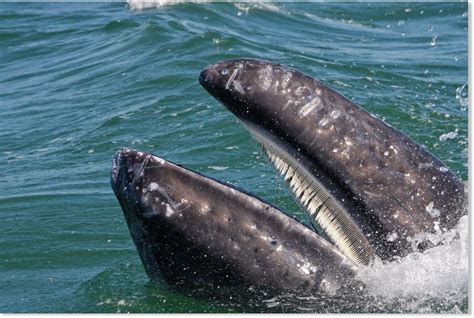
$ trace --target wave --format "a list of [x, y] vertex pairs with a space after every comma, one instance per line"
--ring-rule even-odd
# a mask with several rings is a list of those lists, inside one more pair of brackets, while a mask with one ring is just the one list
[[133, 0], [127, 0], [128, 5], [129, 5], [132, 10], [141, 10], [155, 8], [160, 8], [165, 6], [169, 6], [178, 4], [187, 3], [201, 3], [212, 2], [212, 0], [153, 0], [149, 1]]

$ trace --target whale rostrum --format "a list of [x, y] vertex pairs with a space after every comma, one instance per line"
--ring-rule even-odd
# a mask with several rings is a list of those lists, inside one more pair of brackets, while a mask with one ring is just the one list
[[250, 59], [232, 59], [209, 65], [200, 73], [200, 82], [205, 89], [237, 117], [255, 138], [277, 170], [289, 183], [292, 192], [313, 223], [317, 231], [324, 234], [345, 254], [358, 264], [369, 264], [375, 256], [385, 260], [405, 256], [414, 249], [427, 247], [426, 241], [414, 245], [412, 238], [418, 233], [452, 229], [463, 214], [464, 185], [446, 166], [423, 147], [400, 132], [317, 80], [298, 71], [272, 62]]

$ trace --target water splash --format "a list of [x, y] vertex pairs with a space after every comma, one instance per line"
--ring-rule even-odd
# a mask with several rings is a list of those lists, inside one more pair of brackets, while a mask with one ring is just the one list
[[469, 253], [468, 216], [464, 215], [460, 220], [456, 228], [449, 231], [418, 235], [413, 241], [428, 239], [435, 244], [440, 244], [423, 252], [415, 252], [389, 263], [377, 261], [370, 267], [361, 268], [355, 278], [364, 282], [365, 286], [360, 295], [356, 295], [349, 293], [333, 297], [322, 295], [300, 296], [288, 294], [267, 299], [262, 302], [267, 311], [286, 312], [355, 313], [462, 313], [468, 312]]
[[442, 141], [446, 141], [448, 139], [452, 139], [456, 138], [458, 133], [456, 132], [458, 131], [454, 131], [444, 134], [440, 135], [439, 140]]
[[466, 83], [456, 89], [456, 98], [459, 102], [461, 106], [461, 110], [463, 111], [467, 110], [468, 104], [468, 91], [467, 87], [468, 83], [466, 81]]
[[410, 305], [409, 311], [420, 312], [434, 311], [434, 308], [428, 308], [431, 300], [436, 299], [438, 306], [440, 298], [445, 304], [445, 311], [457, 311], [462, 304], [467, 294], [469, 277], [469, 266], [468, 215], [461, 218], [456, 228], [443, 233], [427, 234], [434, 242], [445, 242], [442, 245], [429, 249], [423, 253], [415, 252], [403, 258], [390, 263], [376, 262], [373, 266], [361, 269], [357, 275], [360, 280], [366, 283], [366, 291], [375, 297], [382, 298], [385, 303], [395, 302]]

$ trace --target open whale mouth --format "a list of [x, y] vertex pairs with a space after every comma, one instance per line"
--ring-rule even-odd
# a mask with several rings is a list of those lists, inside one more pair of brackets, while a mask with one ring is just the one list
[[203, 87], [237, 117], [260, 145], [268, 158], [288, 184], [295, 198], [309, 217], [315, 232], [270, 204], [242, 190], [196, 173], [153, 155], [129, 149], [120, 150], [114, 158], [111, 179], [112, 187], [125, 215], [129, 229], [148, 275], [153, 279], [160, 270], [167, 281], [180, 287], [190, 284], [198, 289], [218, 290], [223, 284], [244, 286], [251, 289], [256, 285], [270, 290], [323, 292], [331, 295], [342, 289], [360, 290], [353, 278], [358, 265], [368, 265], [375, 259], [390, 260], [430, 246], [429, 242], [416, 242], [417, 234], [451, 230], [464, 213], [464, 185], [445, 165], [417, 143], [318, 81], [298, 71], [266, 61], [239, 59], [223, 61], [206, 67], [200, 74], [199, 81]]
[[348, 212], [346, 207], [338, 199], [338, 194], [333, 191], [319, 178], [308, 169], [314, 168], [302, 154], [292, 154], [292, 149], [281, 145], [272, 137], [251, 123], [243, 121], [244, 125], [253, 136], [277, 171], [284, 179], [301, 208], [309, 215], [315, 230], [334, 244], [348, 257], [357, 264], [369, 264], [374, 258], [374, 251], [367, 239]]

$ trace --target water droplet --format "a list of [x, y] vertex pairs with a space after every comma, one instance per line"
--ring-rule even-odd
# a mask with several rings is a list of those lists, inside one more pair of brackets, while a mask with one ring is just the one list
[[440, 141], [446, 141], [448, 139], [453, 139], [457, 136], [457, 132], [453, 131], [454, 132], [450, 132], [446, 134], [442, 134], [439, 138]]
[[438, 217], [440, 215], [440, 211], [439, 210], [434, 208], [434, 202], [430, 202], [425, 208], [426, 211], [433, 217]]
[[466, 81], [466, 83], [456, 89], [456, 99], [458, 100], [462, 107], [461, 106], [461, 110], [466, 110], [468, 105], [468, 99], [467, 84], [468, 84]]

